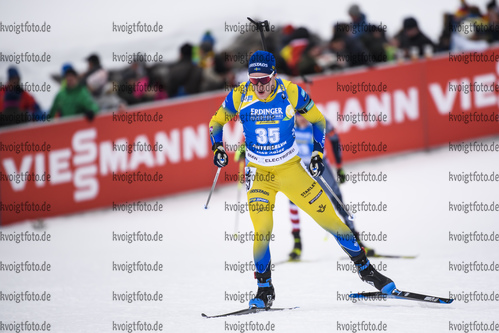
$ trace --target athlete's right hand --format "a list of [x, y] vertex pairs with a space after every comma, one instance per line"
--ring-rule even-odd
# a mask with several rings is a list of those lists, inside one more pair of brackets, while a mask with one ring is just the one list
[[212, 148], [214, 152], [214, 164], [218, 167], [223, 167], [227, 165], [228, 163], [228, 156], [225, 151], [223, 147], [222, 143], [215, 143]]
[[311, 158], [311, 161], [308, 168], [310, 173], [313, 177], [317, 177], [321, 176], [324, 171], [324, 167], [325, 169], [324, 163], [322, 159], [322, 153], [315, 151], [314, 151]]

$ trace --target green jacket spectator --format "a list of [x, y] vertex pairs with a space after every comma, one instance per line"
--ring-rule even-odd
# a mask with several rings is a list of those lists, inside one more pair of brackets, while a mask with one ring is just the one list
[[78, 83], [78, 78], [76, 73], [73, 68], [68, 68], [65, 72], [64, 78], [66, 79], [66, 86], [59, 91], [50, 110], [50, 119], [58, 115], [62, 117], [79, 114], [84, 114], [90, 121], [98, 111], [98, 105], [94, 100], [86, 86]]

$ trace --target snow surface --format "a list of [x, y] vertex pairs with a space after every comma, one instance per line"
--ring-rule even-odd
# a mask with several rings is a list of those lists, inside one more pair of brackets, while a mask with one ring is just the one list
[[[256, 292], [256, 284], [251, 272], [242, 273], [225, 270], [225, 262], [232, 263], [252, 261], [252, 243], [225, 242], [225, 233], [234, 233], [236, 213], [224, 211], [225, 203], [236, 203], [237, 185], [218, 186], [213, 196], [208, 210], [203, 209], [209, 189], [158, 199], [164, 206], [163, 212], [127, 213], [102, 210], [72, 216], [47, 219], [43, 231], [50, 233], [53, 240], [45, 243], [25, 242], [0, 242], [0, 261], [7, 263], [26, 261], [45, 262], [52, 264], [52, 272], [0, 272], [0, 292], [7, 293], [26, 291], [48, 292], [53, 296], [51, 302], [13, 302], [0, 300], [0, 321], [6, 323], [28, 321], [52, 323], [52, 332], [113, 332], [112, 322], [141, 321], [164, 323], [163, 332], [230, 332], [228, 324], [254, 322], [275, 324], [275, 332], [329, 332], [340, 331], [337, 325], [365, 321], [387, 323], [387, 332], [447, 332], [451, 324], [473, 321], [488, 323], [498, 322], [499, 307], [496, 301], [466, 303], [457, 301], [450, 305], [430, 304], [400, 300], [355, 303], [338, 300], [337, 293], [375, 290], [351, 272], [338, 271], [338, 264], [349, 263], [339, 246], [313, 221], [302, 212], [303, 262], [276, 265], [272, 278], [277, 292], [274, 307], [300, 306], [297, 310], [215, 319], [203, 319], [200, 313], [217, 314], [246, 308], [246, 302], [225, 301], [225, 293]], [[355, 217], [358, 229], [387, 235], [387, 242], [366, 242], [380, 253], [418, 255], [416, 259], [372, 259], [373, 264], [387, 264], [386, 274], [394, 280], [399, 288], [448, 298], [450, 292], [498, 292], [498, 272], [449, 272], [449, 262], [456, 263], [475, 261], [486, 263], [499, 263], [497, 242], [449, 242], [449, 232], [457, 233], [473, 231], [498, 232], [498, 212], [449, 212], [449, 201], [456, 203], [467, 201], [499, 202], [498, 183], [475, 183], [450, 182], [448, 174], [475, 171], [489, 173], [498, 171], [499, 153], [449, 152], [446, 146], [427, 152], [419, 152], [346, 165], [346, 172], [384, 172], [387, 176], [387, 183], [345, 183], [341, 188], [346, 202], [357, 201], [383, 202], [387, 204], [388, 212], [358, 212]], [[274, 216], [275, 241], [271, 245], [273, 263], [285, 260], [292, 246], [288, 202], [284, 195], [278, 194]], [[112, 271], [112, 262], [138, 261], [161, 262], [165, 266], [163, 272], [140, 272], [128, 273]], [[164, 242], [112, 242], [112, 233], [140, 231], [157, 232], [164, 234]], [[112, 292], [139, 291], [164, 294], [163, 302], [142, 302], [126, 303], [112, 300]], [[29, 222], [0, 228], [4, 234], [34, 230]], [[253, 229], [247, 212], [239, 218], [239, 232], [245, 232]], [[477, 141], [499, 143], [499, 136]]]

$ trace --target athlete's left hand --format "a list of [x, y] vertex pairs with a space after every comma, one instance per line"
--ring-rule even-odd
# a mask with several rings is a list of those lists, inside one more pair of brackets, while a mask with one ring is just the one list
[[317, 151], [314, 151], [311, 158], [311, 161], [308, 168], [310, 173], [314, 178], [317, 177], [321, 176], [324, 171], [324, 163], [321, 156], [322, 154]]

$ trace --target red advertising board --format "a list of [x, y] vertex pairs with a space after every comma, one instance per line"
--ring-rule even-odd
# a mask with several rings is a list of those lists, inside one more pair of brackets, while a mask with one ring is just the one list
[[370, 69], [352, 74], [344, 74], [331, 77], [325, 77], [315, 80], [311, 92], [312, 97], [328, 121], [332, 122], [341, 139], [342, 151], [345, 160], [378, 156], [383, 154], [421, 148], [424, 144], [422, 133], [424, 129], [423, 121], [425, 109], [421, 106], [422, 70], [424, 63], [414, 63]]
[[[225, 97], [226, 92], [222, 92], [146, 105], [125, 112], [101, 114], [89, 123], [84, 117], [0, 130], [0, 226], [19, 221], [71, 213], [172, 194], [211, 186], [216, 169], [212, 162], [213, 157], [208, 130], [208, 122]], [[434, 146], [448, 142], [499, 133], [499, 123], [494, 121], [464, 121], [463, 115], [497, 114], [499, 99], [498, 92], [455, 92], [449, 85], [470, 82], [489, 84], [498, 83], [499, 68], [497, 62], [452, 62], [447, 56], [402, 64], [390, 65], [336, 75], [315, 76], [309, 92], [319, 108], [334, 126], [341, 139], [344, 160], [348, 161]], [[231, 157], [236, 146], [243, 141], [242, 126], [237, 122], [230, 121], [224, 128], [224, 137]], [[232, 160], [223, 170], [218, 182], [222, 183], [237, 180], [238, 166]], [[152, 176], [154, 181], [134, 181], [128, 177], [141, 177]], [[132, 144], [144, 149], [129, 152]], [[22, 181], [27, 176], [38, 180]], [[485, 53], [499, 52], [498, 48]], [[40, 180], [43, 175], [50, 181]], [[364, 91], [369, 84], [371, 91]]]
[[[473, 59], [480, 54], [482, 61], [475, 61], [466, 63], [464, 58], [459, 61], [449, 56], [429, 61], [425, 67], [426, 76], [425, 85], [427, 96], [428, 129], [428, 141], [431, 146], [499, 133], [499, 78], [499, 63], [496, 58], [496, 54], [499, 55], [499, 49], [495, 48], [482, 53], [468, 53], [464, 55]], [[493, 91], [484, 91], [489, 89], [493, 86]]]
[[[181, 101], [134, 111], [99, 115], [90, 123], [84, 118], [68, 121], [53, 121], [49, 124], [7, 130], [0, 133], [2, 182], [0, 196], [2, 206], [1, 225], [5, 225], [16, 221], [63, 214], [100, 207], [110, 207], [114, 204], [134, 201], [210, 186], [217, 168], [211, 163], [212, 155], [207, 125], [213, 112], [223, 102], [224, 94], [213, 96]], [[31, 177], [50, 176], [49, 181], [22, 181], [21, 174]], [[127, 181], [134, 173], [136, 177], [151, 175], [155, 181]], [[153, 121], [126, 121], [135, 114], [138, 120], [151, 116]], [[35, 210], [31, 207], [33, 203], [41, 207], [50, 205], [49, 209]], [[231, 165], [228, 170], [237, 170], [236, 165]], [[138, 145], [129, 153], [132, 144]], [[144, 147], [142, 152], [138, 147]], [[221, 177], [220, 182], [226, 181]]]

